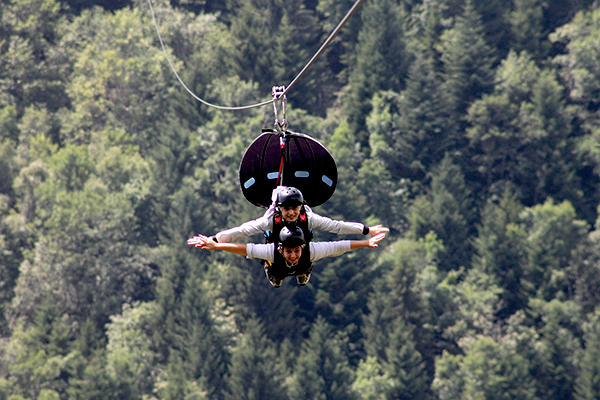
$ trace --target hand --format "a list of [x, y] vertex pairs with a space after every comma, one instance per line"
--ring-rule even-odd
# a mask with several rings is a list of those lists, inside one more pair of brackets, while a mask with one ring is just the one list
[[380, 234], [389, 232], [389, 228], [385, 227], [384, 227], [380, 224], [375, 226], [369, 227], [369, 233], [374, 236], [376, 236]]
[[381, 233], [368, 239], [368, 247], [370, 248], [374, 248], [378, 247], [378, 242], [379, 242], [384, 239], [386, 235], [383, 233]]
[[189, 239], [188, 239], [187, 243], [190, 245], [201, 248], [205, 250], [212, 251], [216, 249], [216, 242], [209, 237], [202, 235], [198, 235], [194, 237]]

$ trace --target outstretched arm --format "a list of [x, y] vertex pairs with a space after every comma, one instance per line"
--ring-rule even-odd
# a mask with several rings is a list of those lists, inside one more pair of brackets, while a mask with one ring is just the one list
[[194, 237], [187, 240], [187, 244], [204, 249], [209, 251], [220, 250], [225, 251], [236, 254], [243, 255], [247, 255], [247, 244], [231, 243], [218, 243], [209, 237], [202, 235], [198, 235]]
[[346, 240], [326, 242], [310, 242], [310, 251], [311, 261], [316, 261], [323, 258], [339, 256], [349, 251], [361, 248], [373, 248], [378, 247], [378, 243], [385, 238], [385, 234], [382, 234], [372, 237], [367, 240]]
[[367, 240], [354, 240], [350, 241], [350, 249], [352, 250], [360, 248], [374, 248], [378, 247], [378, 243], [385, 238], [385, 233], [381, 233], [377, 235], [372, 237]]
[[239, 226], [222, 231], [217, 233], [215, 236], [219, 242], [230, 243], [261, 233], [267, 230], [272, 230], [271, 224], [274, 212], [272, 207], [266, 211], [262, 217], [244, 223]]
[[377, 225], [369, 227], [357, 222], [351, 222], [336, 220], [316, 214], [309, 206], [305, 206], [305, 208], [309, 222], [309, 229], [315, 229], [329, 232], [337, 234], [370, 234], [375, 236], [381, 233], [389, 232], [388, 228], [381, 225]]

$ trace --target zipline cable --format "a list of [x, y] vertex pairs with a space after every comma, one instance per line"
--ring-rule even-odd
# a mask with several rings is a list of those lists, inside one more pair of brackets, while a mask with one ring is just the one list
[[332, 32], [327, 39], [315, 54], [287, 87], [280, 96], [264, 102], [252, 105], [239, 107], [229, 107], [216, 105], [208, 102], [195, 95], [184, 83], [176, 71], [172, 63], [160, 34], [153, 7], [152, 6], [152, 0], [148, 0], [156, 31], [164, 53], [173, 72], [182, 86], [197, 100], [203, 104], [217, 109], [234, 111], [239, 110], [244, 110], [263, 106], [274, 102], [279, 98], [284, 97], [295, 84], [304, 74], [324, 51], [361, 4], [364, 0], [357, 0], [352, 7]]

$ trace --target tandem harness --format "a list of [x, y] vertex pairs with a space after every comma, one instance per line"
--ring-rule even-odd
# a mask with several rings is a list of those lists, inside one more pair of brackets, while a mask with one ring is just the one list
[[[280, 232], [287, 224], [280, 213], [277, 211], [273, 217], [273, 232], [266, 230], [264, 234], [265, 238], [265, 243], [275, 243], [275, 253], [278, 254], [278, 249]], [[313, 237], [312, 230], [309, 229], [308, 224], [308, 218], [303, 207], [295, 224], [303, 231], [305, 238], [306, 249], [305, 253], [308, 253], [309, 244]], [[274, 264], [266, 260], [261, 260], [261, 262], [264, 266], [267, 269]], [[280, 258], [276, 256], [275, 260], [280, 260]], [[309, 267], [311, 267], [313, 263], [309, 263]]]

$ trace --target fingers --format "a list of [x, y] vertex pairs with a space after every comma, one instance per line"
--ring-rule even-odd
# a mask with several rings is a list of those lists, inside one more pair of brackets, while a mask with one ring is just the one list
[[380, 233], [372, 238], [372, 240], [376, 243], [377, 243], [385, 238], [385, 233]]
[[378, 245], [377, 243], [384, 239], [386, 235], [383, 233], [382, 233], [375, 236], [374, 236], [370, 239], [370, 243], [372, 247], [378, 247]]
[[187, 240], [187, 244], [190, 245], [194, 245], [197, 247], [199, 247], [205, 244], [208, 238], [206, 236], [202, 235], [198, 235], [196, 236], [191, 238]]
[[384, 227], [380, 224], [379, 224], [369, 228], [372, 235], [375, 236], [381, 233], [389, 232], [389, 228], [385, 227]]

